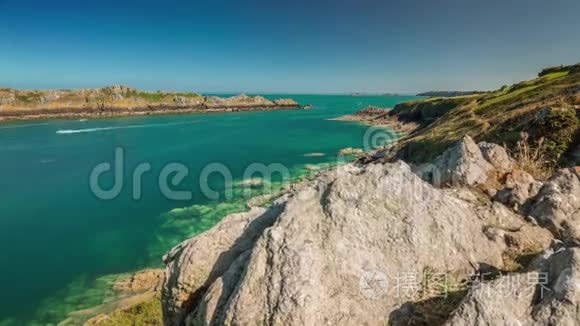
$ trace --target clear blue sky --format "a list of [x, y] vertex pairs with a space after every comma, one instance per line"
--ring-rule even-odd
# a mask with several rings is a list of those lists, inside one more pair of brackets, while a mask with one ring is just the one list
[[489, 89], [531, 77], [543, 66], [580, 62], [580, 0], [423, 0], [368, 1], [364, 0], [213, 1], [120, 1], [0, 0], [0, 86], [23, 88], [67, 88], [98, 87], [110, 84], [124, 84], [151, 90], [190, 90], [204, 92], [407, 92], [454, 89]]

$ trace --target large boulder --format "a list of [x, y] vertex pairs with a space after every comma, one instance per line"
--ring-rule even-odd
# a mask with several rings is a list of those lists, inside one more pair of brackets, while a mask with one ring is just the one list
[[224, 274], [241, 254], [252, 248], [254, 242], [267, 226], [271, 225], [277, 215], [277, 208], [267, 209], [255, 207], [244, 213], [233, 214], [225, 218], [216, 226], [210, 230], [196, 237], [185, 241], [174, 248], [163, 258], [166, 265], [166, 279], [162, 293], [162, 302], [165, 324], [170, 325], [179, 325], [201, 298], [202, 293], [217, 279]]
[[580, 248], [571, 248], [556, 252], [539, 264], [537, 269], [527, 273], [506, 275], [490, 282], [476, 284], [453, 315], [446, 325], [462, 326], [485, 325], [580, 325]]
[[466, 136], [461, 140], [455, 143], [442, 154], [435, 159], [432, 165], [434, 169], [432, 170], [434, 182], [444, 185], [461, 186], [465, 185], [472, 186], [485, 184], [489, 178], [491, 174], [495, 172], [494, 166], [486, 160], [479, 146], [475, 143], [471, 137]]
[[498, 172], [503, 173], [511, 171], [514, 167], [515, 161], [510, 157], [505, 148], [496, 144], [484, 142], [479, 142], [478, 146], [485, 160], [489, 162]]
[[[514, 213], [506, 209], [497, 217], [497, 207], [483, 210], [475, 200], [467, 200], [448, 189], [436, 189], [416, 176], [406, 164], [399, 162], [384, 165], [378, 164], [361, 167], [346, 165], [322, 174], [309, 185], [303, 187], [275, 206], [277, 210], [257, 210], [229, 216], [208, 232], [187, 241], [173, 250], [167, 257], [167, 279], [163, 292], [164, 321], [169, 325], [190, 324], [274, 324], [305, 325], [332, 324], [369, 325], [384, 324], [392, 313], [404, 303], [415, 298], [421, 289], [413, 288], [402, 294], [397, 282], [406, 275], [419, 275], [426, 270], [438, 271], [462, 278], [481, 268], [492, 266], [502, 268], [506, 237], [491, 237], [484, 232], [490, 223], [507, 230], [506, 223], [523, 223], [514, 219]], [[515, 234], [521, 232], [516, 228], [506, 233]]]
[[572, 169], [563, 169], [554, 174], [542, 187], [537, 196], [532, 199], [527, 208], [526, 213], [535, 219], [541, 225], [547, 228], [557, 237], [571, 244], [580, 245], [580, 176]]

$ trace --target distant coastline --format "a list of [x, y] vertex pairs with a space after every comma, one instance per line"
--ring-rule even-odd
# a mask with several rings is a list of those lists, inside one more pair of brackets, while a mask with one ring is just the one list
[[214, 96], [205, 96], [190, 92], [181, 93], [171, 92], [146, 92], [125, 86], [110, 86], [97, 89], [67, 90], [32, 90], [0, 89], [0, 121], [19, 120], [87, 118], [102, 118], [107, 117], [176, 114], [211, 112], [228, 112], [301, 108], [297, 102], [291, 99], [283, 99], [269, 100], [261, 96], [255, 96], [239, 95], [225, 98]]

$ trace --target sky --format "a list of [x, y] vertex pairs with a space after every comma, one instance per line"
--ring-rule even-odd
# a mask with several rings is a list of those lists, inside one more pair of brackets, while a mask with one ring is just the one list
[[311, 93], [412, 93], [431, 90], [487, 90], [534, 77], [542, 67], [580, 62], [580, 0], [391, 0], [319, 0], [171, 1], [122, 1], [0, 0], [0, 87], [56, 89], [72, 89], [122, 84], [148, 90], [169, 90], [206, 92]]

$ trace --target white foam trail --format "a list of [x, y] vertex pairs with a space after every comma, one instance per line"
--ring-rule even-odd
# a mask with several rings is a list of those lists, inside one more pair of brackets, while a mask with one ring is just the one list
[[162, 124], [157, 124], [135, 125], [119, 126], [105, 127], [93, 128], [81, 129], [77, 129], [59, 130], [55, 132], [58, 134], [67, 134], [86, 133], [111, 130], [124, 129], [142, 128], [159, 127], [179, 125], [190, 124], [198, 121], [189, 121], [187, 122], [170, 123]]
[[25, 128], [30, 127], [45, 126], [49, 124], [47, 123], [41, 123], [37, 124], [33, 124], [21, 125], [12, 126], [0, 127], [0, 129], [10, 129]]

